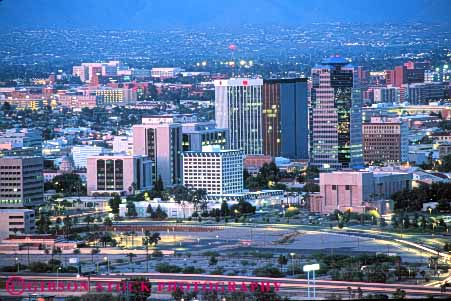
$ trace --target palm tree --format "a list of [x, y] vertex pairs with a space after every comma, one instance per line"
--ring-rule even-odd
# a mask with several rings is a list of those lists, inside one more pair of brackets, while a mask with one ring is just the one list
[[93, 265], [94, 263], [94, 255], [98, 254], [99, 252], [100, 254], [100, 250], [97, 248], [93, 248], [91, 251], [91, 260]]
[[149, 268], [148, 264], [149, 256], [148, 254], [149, 246], [153, 244], [155, 247], [158, 243], [160, 239], [161, 241], [160, 233], [156, 232], [151, 235], [149, 234], [151, 233], [147, 230], [145, 231], [145, 235], [142, 239], [143, 244], [146, 248], [146, 269], [147, 273], [149, 272]]
[[132, 263], [133, 261], [133, 257], [136, 257], [136, 254], [132, 253], [129, 253], [125, 256], [129, 257], [129, 262]]
[[88, 229], [89, 231], [90, 227], [90, 223], [94, 222], [94, 218], [89, 215], [88, 215], [84, 218], [84, 222], [87, 223]]
[[107, 231], [109, 227], [110, 228], [111, 228], [113, 224], [112, 220], [108, 217], [106, 217], [103, 222], [103, 223], [106, 228]]

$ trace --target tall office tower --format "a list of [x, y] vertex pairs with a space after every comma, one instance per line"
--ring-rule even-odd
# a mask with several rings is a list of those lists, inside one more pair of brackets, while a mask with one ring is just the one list
[[263, 140], [262, 135], [262, 91], [263, 79], [258, 79], [235, 78], [227, 80], [214, 80], [215, 90], [215, 117], [218, 128], [224, 128], [228, 129], [229, 145], [231, 149], [243, 150], [246, 155], [253, 154], [255, 155], [263, 153], [262, 144]]
[[202, 147], [209, 145], [219, 145], [223, 149], [228, 149], [227, 133], [227, 129], [223, 129], [217, 128], [214, 121], [210, 121], [208, 122], [196, 122], [182, 123], [182, 128], [183, 140], [182, 144], [183, 148], [183, 151], [202, 151]]
[[332, 57], [322, 61], [322, 63], [312, 68], [312, 81], [310, 117], [310, 164], [324, 170], [357, 167], [363, 163], [362, 152], [362, 133], [361, 129], [362, 119], [362, 94], [355, 69], [346, 59], [339, 57]]
[[151, 172], [152, 163], [147, 156], [133, 156], [122, 154], [107, 154], [89, 157], [87, 165], [87, 191], [89, 196], [95, 193], [105, 193], [130, 194], [137, 190], [150, 190], [152, 187], [152, 176]]
[[204, 146], [201, 152], [193, 151], [183, 152], [183, 183], [185, 186], [192, 187], [196, 189], [205, 189], [209, 195], [216, 195], [235, 194], [243, 192], [243, 152], [238, 150], [222, 150], [220, 146], [216, 145]]
[[4, 157], [0, 158], [0, 208], [12, 208], [35, 207], [40, 205], [44, 202], [43, 188], [44, 190], [43, 165], [43, 157], [30, 156], [28, 157]]
[[371, 122], [363, 123], [362, 127], [363, 135], [363, 153], [364, 161], [368, 163], [376, 162], [399, 163], [408, 161], [408, 136], [409, 132], [407, 123], [399, 118], [372, 117]]
[[296, 78], [294, 79], [271, 79], [263, 81], [263, 97], [262, 120], [263, 144], [263, 154], [275, 157], [281, 156], [293, 159], [308, 159], [308, 115], [307, 92], [307, 79], [303, 78]]
[[145, 123], [133, 126], [133, 155], [144, 155], [150, 158], [153, 164], [152, 169], [152, 174], [155, 181], [160, 175], [165, 186], [172, 186], [180, 183], [182, 174], [181, 158], [182, 146], [182, 126], [178, 123], [167, 122], [163, 119], [157, 116], [155, 118], [147, 117], [142, 119]]
[[74, 166], [77, 168], [86, 168], [87, 166], [87, 158], [90, 156], [98, 155], [103, 153], [107, 151], [107, 149], [99, 146], [93, 145], [75, 145], [77, 146], [73, 146], [71, 151], [73, 160], [74, 160]]

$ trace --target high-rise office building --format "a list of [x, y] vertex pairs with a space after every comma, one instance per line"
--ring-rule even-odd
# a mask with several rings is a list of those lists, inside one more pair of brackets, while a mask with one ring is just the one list
[[202, 147], [210, 145], [219, 145], [223, 149], [228, 149], [227, 133], [227, 129], [216, 128], [214, 120], [210, 122], [198, 122], [182, 123], [182, 128], [183, 140], [182, 144], [183, 148], [183, 151], [202, 151]]
[[147, 156], [133, 156], [122, 154], [106, 154], [104, 155], [92, 156], [88, 158], [87, 169], [87, 191], [89, 196], [95, 193], [104, 193], [131, 194], [137, 190], [150, 190], [152, 187], [152, 176], [151, 172], [152, 163]]
[[263, 144], [263, 154], [275, 157], [281, 156], [293, 159], [308, 159], [308, 115], [307, 92], [307, 79], [303, 78], [295, 78], [293, 79], [271, 79], [263, 81], [263, 97], [262, 120]]
[[153, 162], [152, 173], [154, 177], [154, 182], [160, 175], [165, 186], [172, 186], [180, 183], [182, 174], [181, 168], [182, 136], [182, 126], [178, 123], [174, 123], [169, 119], [162, 118], [162, 116], [155, 116], [155, 118], [149, 117], [143, 118], [143, 124], [133, 126], [133, 151], [134, 155], [143, 155], [149, 157]]
[[0, 158], [0, 208], [12, 208], [35, 207], [41, 205], [44, 200], [43, 189], [44, 191], [43, 164], [43, 157], [31, 156], [29, 157], [4, 157]]
[[363, 137], [363, 153], [364, 161], [368, 163], [376, 162], [399, 163], [408, 161], [408, 146], [409, 142], [408, 137], [409, 132], [407, 122], [397, 118], [372, 117], [371, 122], [363, 123], [362, 127]]
[[191, 151], [183, 153], [183, 185], [197, 189], [205, 189], [209, 195], [221, 195], [242, 193], [243, 189], [243, 152], [238, 150], [221, 150], [221, 146], [211, 145], [205, 146], [201, 152]]
[[74, 160], [74, 166], [77, 168], [86, 168], [87, 166], [87, 158], [91, 156], [99, 155], [107, 151], [108, 150], [104, 148], [99, 146], [93, 145], [75, 145], [77, 146], [73, 146], [71, 151], [73, 160]]
[[227, 80], [214, 80], [215, 90], [215, 115], [216, 123], [219, 128], [224, 128], [228, 129], [229, 145], [231, 149], [243, 150], [245, 154], [263, 154], [262, 123], [262, 93], [263, 79], [234, 78]]
[[362, 149], [362, 133], [361, 129], [362, 119], [362, 95], [355, 69], [346, 59], [339, 57], [332, 57], [322, 61], [322, 63], [312, 68], [311, 110], [309, 118], [310, 126], [310, 164], [324, 170], [356, 167], [363, 164]]

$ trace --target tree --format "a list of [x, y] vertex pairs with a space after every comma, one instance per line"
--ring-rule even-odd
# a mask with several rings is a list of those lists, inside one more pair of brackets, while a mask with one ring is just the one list
[[282, 271], [282, 266], [285, 265], [287, 265], [288, 261], [288, 258], [286, 256], [282, 255], [280, 255], [278, 259], [278, 262], [281, 268]]
[[119, 207], [122, 202], [122, 200], [119, 195], [115, 195], [112, 199], [109, 200], [109, 205], [112, 210], [112, 213], [115, 214], [119, 214]]
[[74, 173], [68, 173], [66, 174], [59, 175], [53, 178], [51, 182], [45, 187], [48, 189], [52, 189], [56, 190], [56, 192], [65, 194], [66, 195], [86, 195], [86, 189], [79, 175]]
[[88, 229], [90, 228], [90, 224], [95, 221], [94, 217], [93, 217], [89, 215], [88, 215], [84, 218], [84, 222], [87, 223]]
[[91, 250], [91, 261], [93, 265], [94, 261], [94, 255], [95, 255], [101, 252], [100, 251], [98, 248], [94, 248], [92, 249]]
[[251, 213], [251, 214], [255, 213], [256, 208], [253, 206], [248, 202], [241, 199], [238, 203], [231, 206], [230, 211], [235, 215], [247, 214]]
[[443, 172], [451, 172], [451, 154], [449, 154], [445, 156], [441, 159], [441, 163], [438, 166], [438, 171]]
[[107, 229], [112, 227], [113, 223], [110, 217], [106, 217], [103, 222], [103, 223], [106, 228]]
[[404, 299], [406, 296], [406, 292], [403, 290], [399, 288], [398, 287], [393, 295], [393, 298], [396, 299]]
[[128, 253], [126, 256], [129, 258], [129, 262], [132, 263], [133, 261], [133, 257], [136, 257], [136, 254], [132, 253]]
[[152, 217], [154, 215], [154, 211], [151, 205], [149, 204], [146, 210], [146, 212], [148, 215], [148, 216]]
[[162, 210], [162, 208], [158, 205], [155, 211], [154, 216], [151, 217], [154, 219], [162, 220], [167, 218], [167, 216], [166, 212]]
[[223, 200], [221, 204], [221, 206], [220, 213], [221, 211], [221, 216], [229, 216], [230, 214], [229, 208], [228, 204], [226, 200]]
[[148, 249], [149, 251], [149, 245], [152, 245], [156, 246], [161, 239], [160, 234], [161, 233], [156, 232], [151, 235], [149, 231], [147, 231], [146, 230], [145, 235], [142, 239], [143, 245], [145, 246], [146, 250], [146, 272], [149, 272], [148, 262], [149, 258]]
[[217, 258], [215, 256], [211, 256], [209, 261], [209, 265], [212, 266], [212, 265], [216, 265], [218, 262]]
[[136, 217], [138, 215], [136, 210], [136, 206], [135, 206], [134, 202], [128, 201], [126, 207], [127, 211], [126, 212], [126, 216], [131, 217]]
[[51, 223], [50, 219], [47, 213], [45, 213], [41, 212], [38, 220], [36, 223], [39, 233], [42, 233], [47, 234], [49, 230]]
[[155, 182], [154, 189], [155, 192], [160, 192], [160, 194], [163, 190], [164, 192], [164, 186], [163, 181], [161, 176], [160, 174]]
[[64, 226], [63, 228], [65, 236], [67, 237], [70, 234], [71, 230], [73, 224], [72, 219], [70, 216], [66, 215], [63, 220]]

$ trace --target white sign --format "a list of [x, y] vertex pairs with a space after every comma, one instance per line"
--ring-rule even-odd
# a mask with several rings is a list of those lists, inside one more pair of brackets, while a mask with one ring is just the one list
[[320, 269], [320, 268], [319, 264], [310, 264], [312, 265], [307, 265], [303, 266], [303, 271], [305, 272], [316, 271]]

